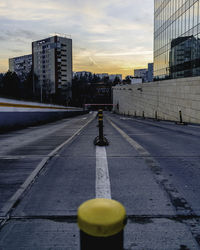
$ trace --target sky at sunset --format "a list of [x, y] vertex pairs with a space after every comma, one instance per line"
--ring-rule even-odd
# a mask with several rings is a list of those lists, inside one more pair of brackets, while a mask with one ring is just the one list
[[0, 0], [0, 72], [6, 72], [8, 69], [8, 58], [16, 57], [27, 54], [31, 54], [31, 42], [37, 40], [49, 37], [57, 33], [70, 35], [73, 41], [73, 71], [90, 71], [96, 73], [121, 73], [124, 77], [129, 74], [133, 75], [133, 68], [147, 67], [147, 63], [153, 61], [153, 0], [102, 0], [98, 1], [94, 0], [14, 0]]

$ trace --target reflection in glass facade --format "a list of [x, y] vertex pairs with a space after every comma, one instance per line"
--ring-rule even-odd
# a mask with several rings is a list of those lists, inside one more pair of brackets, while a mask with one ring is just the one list
[[154, 0], [154, 70], [154, 80], [163, 79], [171, 79], [183, 77], [200, 76], [200, 4], [200, 0]]

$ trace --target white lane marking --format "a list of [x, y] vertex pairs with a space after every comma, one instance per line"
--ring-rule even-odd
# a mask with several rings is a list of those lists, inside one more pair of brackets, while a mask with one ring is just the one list
[[88, 121], [77, 131], [68, 139], [63, 143], [57, 147], [46, 156], [43, 158], [41, 162], [37, 165], [35, 169], [29, 176], [25, 181], [9, 200], [7, 202], [0, 211], [0, 217], [5, 217], [9, 218], [9, 213], [16, 203], [21, 197], [27, 189], [33, 183], [35, 179], [51, 157], [54, 157], [58, 152], [58, 151], [71, 141], [91, 122], [95, 119], [96, 115], [95, 113], [94, 113], [89, 121]]
[[108, 118], [107, 119], [114, 128], [129, 142], [140, 154], [140, 155], [149, 157], [151, 156], [149, 152], [147, 151], [139, 144], [129, 136], [121, 129], [116, 125]]
[[105, 147], [103, 147], [97, 146], [96, 149], [96, 198], [102, 198], [111, 199], [111, 191], [109, 174], [108, 167], [107, 156]]

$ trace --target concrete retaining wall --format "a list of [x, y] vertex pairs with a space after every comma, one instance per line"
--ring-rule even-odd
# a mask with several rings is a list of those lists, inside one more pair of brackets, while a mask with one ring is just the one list
[[138, 84], [130, 85], [118, 85], [113, 88], [113, 98], [114, 110], [120, 114], [135, 115], [135, 111], [137, 116], [142, 116], [144, 111], [145, 116], [151, 118], [155, 118], [155, 113], [157, 110], [158, 118], [165, 120], [179, 121], [179, 111], [182, 111], [183, 122], [200, 123], [200, 77], [194, 77], [192, 78], [185, 78], [181, 79], [160, 81], [151, 83]]
[[86, 111], [60, 111], [44, 112], [37, 111], [33, 112], [0, 112], [0, 132], [10, 130], [21, 128], [29, 126], [42, 124], [57, 120], [64, 118], [71, 117], [87, 113]]

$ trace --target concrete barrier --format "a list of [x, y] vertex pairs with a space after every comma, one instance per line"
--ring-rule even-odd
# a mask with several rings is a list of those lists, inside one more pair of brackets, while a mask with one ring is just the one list
[[50, 122], [69, 117], [71, 117], [87, 113], [87, 111], [84, 111], [80, 108], [73, 107], [69, 107], [58, 105], [40, 103], [4, 98], [0, 97], [0, 132], [22, 128], [29, 126], [37, 125], [46, 123]]
[[37, 111], [33, 112], [0, 112], [0, 132], [17, 129], [22, 128], [29, 126], [38, 125], [50, 122], [69, 117], [77, 116], [78, 115], [84, 114], [87, 112], [83, 111], [60, 111], [44, 112]]

